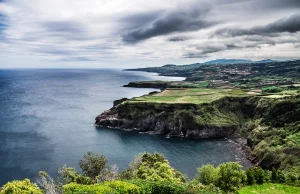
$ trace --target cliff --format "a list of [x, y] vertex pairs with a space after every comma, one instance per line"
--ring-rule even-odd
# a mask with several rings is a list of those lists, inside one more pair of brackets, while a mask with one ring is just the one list
[[113, 128], [123, 130], [132, 130], [149, 133], [192, 138], [242, 137], [246, 139], [255, 163], [265, 168], [270, 169], [273, 167], [284, 169], [288, 169], [292, 167], [300, 168], [300, 95], [275, 99], [255, 96], [239, 97], [224, 97], [211, 103], [195, 104], [183, 104], [177, 103], [171, 104], [143, 102], [133, 102], [129, 100], [125, 101], [97, 116], [95, 122], [96, 126]]
[[122, 86], [125, 87], [143, 88], [150, 88], [163, 89], [168, 88], [168, 86], [173, 82], [161, 81], [137, 81], [135, 82], [131, 82], [126, 85]]
[[[233, 134], [240, 128], [243, 121], [249, 119], [255, 107], [248, 104], [249, 98], [235, 98], [227, 97], [211, 103], [203, 104], [168, 104], [144, 102], [132, 102], [128, 101], [120, 104], [105, 112], [97, 116], [95, 124], [98, 126], [115, 128], [125, 130], [133, 130], [158, 134], [174, 136], [201, 138], [208, 138], [227, 137]], [[231, 106], [231, 107], [226, 106], [227, 101], [232, 101], [235, 107]], [[247, 110], [247, 112], [243, 112], [243, 110]], [[238, 106], [239, 109], [235, 110]]]

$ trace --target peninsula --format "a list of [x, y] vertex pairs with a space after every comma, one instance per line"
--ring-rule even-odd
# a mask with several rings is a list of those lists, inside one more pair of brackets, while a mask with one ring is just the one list
[[218, 138], [225, 137], [240, 141], [244, 148], [249, 154], [252, 161], [266, 169], [278, 168], [283, 169], [300, 168], [300, 97], [299, 93], [300, 85], [300, 61], [290, 61], [278, 62], [270, 60], [259, 62], [224, 64], [195, 64], [178, 66], [174, 65], [167, 65], [160, 67], [133, 69], [128, 71], [139, 71], [156, 72], [161, 75], [187, 77], [184, 81], [165, 82], [161, 81], [153, 81], [131, 82], [125, 87], [152, 88], [160, 88], [162, 92], [153, 92], [147, 95], [130, 99], [122, 99], [114, 102], [114, 107], [97, 116], [95, 122], [96, 126], [125, 130], [133, 130], [145, 133], [192, 138]]

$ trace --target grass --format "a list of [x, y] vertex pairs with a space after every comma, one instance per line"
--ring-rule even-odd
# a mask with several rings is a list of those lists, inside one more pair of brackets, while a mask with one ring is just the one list
[[295, 194], [300, 193], [300, 187], [288, 186], [289, 185], [275, 184], [267, 183], [269, 184], [257, 185], [251, 186], [247, 186], [242, 189], [237, 193], [241, 194]]
[[222, 89], [199, 88], [198, 88], [190, 88], [186, 89], [168, 89], [158, 94], [146, 95], [132, 99], [131, 102], [145, 102], [166, 103], [192, 103], [196, 104], [209, 103], [216, 100], [226, 96], [233, 96], [238, 97], [247, 96], [246, 92], [240, 90]]
[[172, 86], [169, 87], [180, 88], [204, 88], [208, 86], [209, 82], [178, 82], [180, 83], [176, 82], [170, 85]]

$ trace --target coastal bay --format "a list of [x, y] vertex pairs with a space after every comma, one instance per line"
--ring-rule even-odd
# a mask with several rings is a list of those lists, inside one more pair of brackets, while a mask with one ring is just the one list
[[0, 70], [0, 97], [1, 101], [0, 126], [0, 164], [2, 173], [0, 179], [1, 184], [14, 179], [35, 178], [39, 170], [44, 170], [55, 177], [57, 170], [65, 164], [78, 168], [77, 162], [86, 152], [91, 151], [103, 154], [107, 157], [110, 164], [117, 164], [121, 170], [125, 168], [135, 155], [145, 151], [150, 152], [158, 151], [164, 154], [177, 169], [193, 177], [196, 172], [196, 168], [207, 163], [217, 164], [228, 161], [240, 161], [246, 167], [251, 165], [239, 151], [239, 147], [225, 139], [209, 140], [190, 140], [182, 138], [172, 138], [168, 139], [162, 136], [151, 135], [134, 132], [126, 132], [102, 128], [96, 129], [93, 125], [95, 116], [101, 112], [111, 108], [114, 100], [125, 97], [129, 98], [141, 96], [157, 90], [157, 89], [126, 88], [121, 86], [133, 81], [148, 80], [180, 81], [185, 78], [158, 76], [154, 74], [142, 72], [124, 72], [120, 70], [104, 69], [30, 69], [26, 70]]

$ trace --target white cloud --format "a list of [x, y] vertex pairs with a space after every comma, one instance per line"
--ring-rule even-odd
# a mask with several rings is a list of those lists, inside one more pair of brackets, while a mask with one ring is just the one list
[[[299, 2], [291, 0], [287, 0], [285, 4], [278, 0], [273, 1], [272, 7], [267, 4], [259, 4], [257, 0], [232, 1], [218, 0], [153, 0], [149, 1], [141, 0], [133, 0], [129, 1], [119, 0], [11, 0], [0, 3], [0, 34], [0, 68], [15, 67], [122, 67], [161, 65], [167, 63], [184, 64], [218, 58], [245, 58], [258, 59], [267, 58], [286, 59], [298, 57], [299, 49], [299, 33], [289, 34], [281, 34], [277, 37], [258, 37], [268, 41], [274, 41], [274, 44], [268, 44], [253, 40], [249, 42], [248, 37], [238, 37], [232, 38], [217, 37], [211, 38], [212, 34], [218, 29], [235, 26], [242, 27], [249, 27], [266, 24], [287, 16], [300, 12]], [[162, 17], [164, 24], [171, 24], [165, 21], [171, 16], [178, 17], [181, 23], [180, 28], [169, 29], [145, 36], [141, 41], [129, 44], [121, 39], [123, 35], [136, 29], [141, 34]], [[186, 58], [189, 52], [197, 52], [204, 55], [197, 58]], [[186, 37], [181, 41], [169, 41], [173, 37]], [[187, 18], [180, 15], [189, 14]], [[231, 47], [239, 44], [239, 48]], [[204, 5], [210, 7], [204, 9]], [[187, 29], [181, 29], [187, 25]]]

